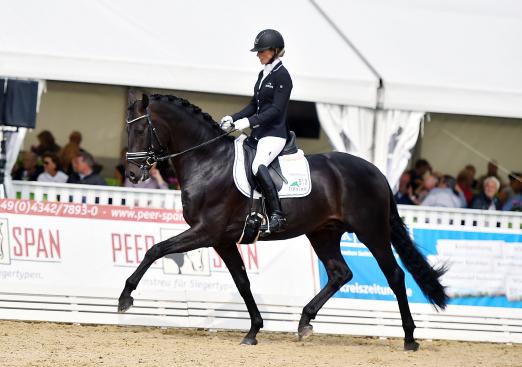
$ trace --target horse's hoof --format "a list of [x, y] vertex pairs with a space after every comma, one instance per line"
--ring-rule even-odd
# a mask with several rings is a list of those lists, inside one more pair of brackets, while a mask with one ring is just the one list
[[258, 343], [259, 342], [255, 339], [257, 338], [246, 337], [241, 341], [240, 345], [257, 345]]
[[312, 325], [309, 324], [298, 328], [298, 335], [299, 341], [301, 341], [307, 338], [313, 334], [313, 329]]
[[134, 298], [130, 296], [129, 297], [121, 298], [119, 299], [118, 310], [119, 313], [123, 313], [130, 309], [132, 307]]
[[407, 342], [405, 340], [404, 345], [404, 350], [407, 351], [417, 351], [419, 348], [420, 344], [415, 341]]

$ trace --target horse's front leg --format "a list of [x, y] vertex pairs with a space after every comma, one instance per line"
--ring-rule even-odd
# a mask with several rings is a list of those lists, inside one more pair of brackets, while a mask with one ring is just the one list
[[119, 298], [118, 312], [126, 312], [133, 304], [133, 298], [131, 294], [137, 287], [141, 279], [147, 270], [155, 261], [168, 254], [174, 253], [187, 252], [199, 248], [211, 246], [211, 241], [203, 230], [194, 227], [187, 230], [176, 236], [153, 245], [146, 253], [144, 258], [132, 275], [126, 281], [125, 286]]
[[242, 345], [257, 345], [256, 335], [263, 326], [263, 320], [257, 306], [250, 289], [250, 283], [245, 268], [244, 263], [235, 244], [224, 246], [216, 246], [215, 249], [225, 263], [245, 303], [251, 319], [251, 328], [241, 342]]

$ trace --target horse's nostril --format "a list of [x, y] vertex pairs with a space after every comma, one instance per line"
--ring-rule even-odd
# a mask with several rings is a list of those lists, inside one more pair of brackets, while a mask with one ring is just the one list
[[135, 178], [135, 176], [134, 172], [130, 172], [129, 175], [130, 178]]

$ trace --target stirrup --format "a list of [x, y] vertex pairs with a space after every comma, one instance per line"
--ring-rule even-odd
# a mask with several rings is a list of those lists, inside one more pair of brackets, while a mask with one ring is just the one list
[[286, 228], [286, 219], [283, 213], [273, 212], [268, 219], [267, 217], [267, 222], [263, 224], [260, 228], [264, 236], [268, 235], [272, 233], [278, 233], [284, 231]]

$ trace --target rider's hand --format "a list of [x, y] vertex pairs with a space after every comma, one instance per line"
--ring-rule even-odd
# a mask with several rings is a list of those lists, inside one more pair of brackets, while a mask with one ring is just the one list
[[220, 128], [226, 131], [232, 128], [233, 124], [233, 120], [232, 117], [227, 115], [228, 116], [225, 116], [221, 119]]
[[249, 127], [250, 127], [250, 123], [248, 119], [249, 118], [243, 118], [234, 122], [234, 125], [237, 130], [243, 130]]

